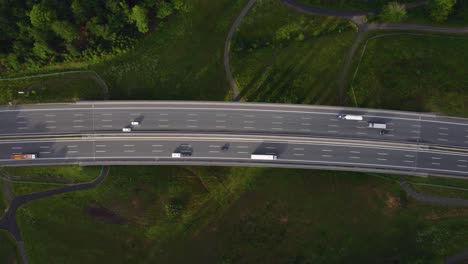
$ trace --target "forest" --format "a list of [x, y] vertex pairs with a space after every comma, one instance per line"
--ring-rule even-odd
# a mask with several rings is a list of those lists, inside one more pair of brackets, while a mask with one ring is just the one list
[[0, 73], [22, 70], [33, 70], [46, 65], [64, 62], [99, 62], [104, 56], [117, 54], [127, 51], [134, 44], [136, 40], [160, 26], [176, 12], [188, 12], [190, 8], [187, 0], [20, 0], [0, 0]]

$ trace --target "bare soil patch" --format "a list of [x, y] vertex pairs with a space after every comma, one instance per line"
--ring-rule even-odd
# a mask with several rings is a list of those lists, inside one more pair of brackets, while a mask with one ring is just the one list
[[122, 224], [126, 222], [124, 218], [118, 215], [114, 212], [106, 208], [99, 205], [92, 205], [85, 208], [85, 212], [90, 216], [95, 219], [105, 222], [115, 224]]

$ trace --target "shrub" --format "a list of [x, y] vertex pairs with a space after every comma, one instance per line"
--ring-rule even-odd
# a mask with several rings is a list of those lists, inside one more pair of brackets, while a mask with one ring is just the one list
[[404, 6], [405, 5], [400, 4], [397, 2], [389, 2], [383, 9], [381, 15], [380, 13], [380, 17], [383, 21], [392, 22], [398, 22], [402, 21], [407, 18], [406, 17], [406, 10]]

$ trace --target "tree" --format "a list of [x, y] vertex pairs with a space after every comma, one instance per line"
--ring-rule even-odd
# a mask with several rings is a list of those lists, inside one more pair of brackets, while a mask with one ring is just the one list
[[75, 27], [75, 26], [70, 23], [66, 21], [56, 21], [54, 22], [53, 22], [51, 27], [54, 32], [65, 40], [69, 42], [70, 42], [79, 37], [78, 31]]
[[46, 59], [50, 54], [53, 54], [53, 52], [48, 46], [46, 42], [41, 41], [37, 41], [34, 43], [33, 50], [33, 54], [42, 59]]
[[144, 33], [148, 32], [148, 22], [149, 22], [147, 14], [147, 9], [138, 5], [135, 5], [132, 9], [131, 16], [131, 20], [135, 22], [136, 25], [139, 32]]
[[117, 36], [115, 32], [112, 32], [107, 24], [101, 24], [98, 17], [93, 17], [86, 25], [90, 32], [94, 34], [96, 36], [101, 37], [106, 40], [113, 41], [115, 40]]
[[39, 28], [44, 29], [54, 20], [56, 16], [54, 11], [45, 6], [45, 5], [41, 3], [39, 4], [34, 4], [29, 14], [30, 21], [33, 26]]
[[399, 22], [405, 19], [406, 17], [406, 10], [404, 6], [405, 5], [400, 4], [397, 2], [389, 2], [383, 9], [380, 15], [380, 17], [383, 21], [392, 22]]
[[188, 7], [186, 2], [184, 1], [186, 0], [172, 0], [172, 3], [174, 10], [181, 11], [187, 11]]
[[171, 4], [167, 2], [161, 2], [161, 3], [158, 8], [157, 14], [157, 18], [162, 19], [163, 19], [167, 17], [173, 13], [173, 8], [172, 4]]
[[71, 10], [76, 21], [81, 22], [85, 21], [86, 19], [86, 15], [87, 11], [85, 7], [81, 4], [81, 1], [77, 0], [73, 0], [70, 7], [71, 7]]
[[452, 11], [456, 2], [456, 0], [431, 0], [428, 6], [430, 11], [430, 15], [433, 20], [437, 22], [441, 22], [447, 20], [448, 16]]

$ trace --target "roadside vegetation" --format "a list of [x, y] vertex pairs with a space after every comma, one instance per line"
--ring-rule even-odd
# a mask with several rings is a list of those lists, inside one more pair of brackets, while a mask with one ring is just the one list
[[5, 105], [9, 103], [17, 104], [36, 103], [71, 102], [82, 100], [96, 100], [103, 99], [105, 95], [105, 89], [99, 81], [95, 73], [90, 72], [88, 73], [74, 73], [55, 76], [49, 76], [30, 78], [18, 80], [0, 80], [0, 104]]
[[174, 13], [183, 12], [188, 8], [185, 0], [138, 1], [88, 0], [83, 1], [73, 0], [41, 0], [39, 1], [0, 1], [0, 11], [2, 15], [0, 22], [1, 41], [0, 58], [0, 73], [14, 73], [20, 71], [38, 71], [41, 67], [58, 63], [70, 63], [85, 62], [90, 65], [108, 57], [126, 52], [134, 45], [135, 41], [141, 38], [148, 32], [157, 30], [158, 26]]
[[231, 46], [231, 61], [234, 78], [240, 90], [240, 95], [247, 101], [289, 103], [334, 104], [337, 98], [338, 90], [338, 76], [357, 30], [354, 24], [344, 20], [327, 17], [314, 16], [302, 14], [288, 8], [279, 0], [257, 1], [252, 9], [243, 20], [238, 31], [234, 35]]
[[0, 230], [0, 262], [6, 264], [12, 264], [21, 263], [13, 237], [8, 233], [2, 230]]
[[236, 168], [180, 167], [113, 167], [107, 180], [95, 189], [70, 193], [28, 203], [19, 210], [18, 217], [26, 247], [31, 263], [46, 259], [50, 262], [85, 263], [118, 262], [138, 262], [177, 263], [198, 262], [221, 263], [284, 262], [342, 263], [346, 261], [388, 263], [440, 263], [444, 257], [468, 247], [468, 216], [468, 209], [422, 205], [408, 197], [397, 183], [359, 173], [261, 168]]
[[[356, 77], [351, 84], [352, 88], [349, 92], [351, 102], [356, 102], [359, 107], [366, 107], [405, 110], [429, 112], [440, 112], [451, 115], [468, 116], [468, 93], [466, 89], [468, 85], [468, 69], [466, 65], [468, 38], [460, 36], [399, 33], [387, 35], [378, 33], [372, 36], [383, 36], [376, 38], [370, 39], [359, 66]], [[356, 54], [356, 66], [360, 58], [360, 53]]]

